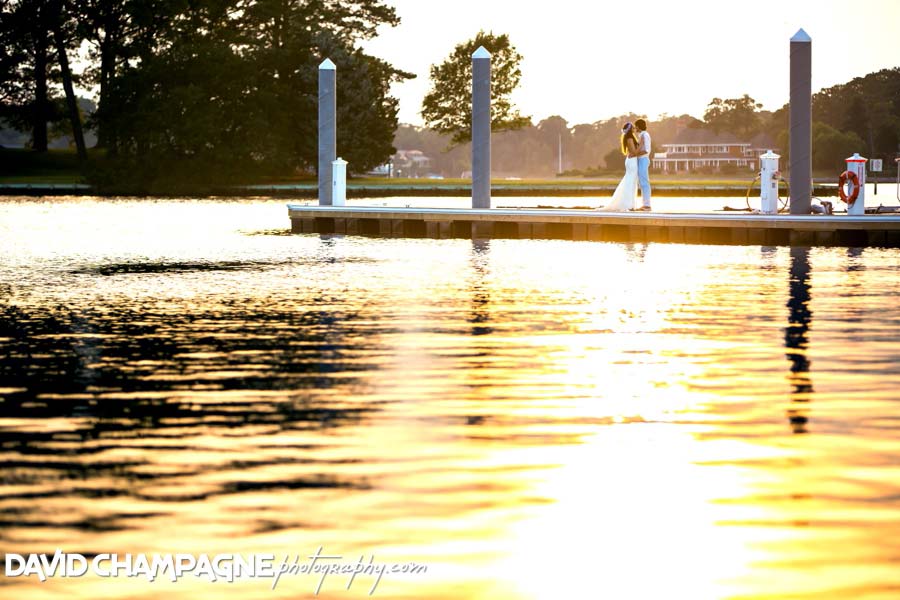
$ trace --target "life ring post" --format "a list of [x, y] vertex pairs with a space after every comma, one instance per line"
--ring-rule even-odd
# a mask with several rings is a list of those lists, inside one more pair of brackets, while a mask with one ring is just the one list
[[[847, 205], [847, 214], [857, 216], [865, 214], [865, 199], [866, 165], [868, 159], [862, 156], [858, 153], [854, 153], [854, 155], [846, 159], [846, 170], [841, 176], [839, 180], [839, 193], [842, 199]], [[844, 191], [844, 185], [849, 181], [855, 186], [848, 196]]]

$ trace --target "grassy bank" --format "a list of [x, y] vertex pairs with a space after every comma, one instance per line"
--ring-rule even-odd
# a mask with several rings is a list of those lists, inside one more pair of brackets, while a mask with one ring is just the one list
[[0, 183], [13, 184], [34, 184], [51, 183], [55, 184], [76, 183], [84, 183], [84, 179], [80, 171], [76, 152], [68, 150], [50, 150], [44, 154], [28, 150], [0, 148]]
[[[44, 153], [18, 149], [0, 149], [0, 187], [7, 185], [6, 193], [14, 193], [13, 187], [89, 183], [81, 172], [75, 152], [70, 150], [54, 150]], [[281, 177], [255, 177], [237, 184], [233, 179], [229, 182], [202, 184], [172, 184], [163, 189], [143, 190], [128, 181], [99, 189], [105, 194], [156, 195], [183, 195], [200, 196], [217, 195], [238, 196], [256, 192], [277, 195], [300, 197], [316, 196], [317, 182], [312, 175]], [[517, 178], [497, 178], [491, 184], [497, 195], [601, 196], [609, 194], [622, 177], [615, 172], [601, 177]], [[412, 195], [437, 196], [458, 195], [469, 188], [471, 181], [467, 179], [393, 178], [351, 177], [348, 182], [348, 195], [352, 197], [395, 195]], [[659, 195], [744, 195], [756, 173], [748, 172], [736, 175], [676, 174], [651, 173], [651, 180]], [[837, 173], [815, 173], [816, 188], [821, 190], [837, 183]], [[87, 170], [102, 166], [106, 160], [102, 152], [95, 149], [90, 151]], [[884, 173], [879, 176], [882, 182], [888, 183], [894, 180], [891, 174]]]
[[[587, 178], [582, 177], [538, 178], [524, 178], [520, 179], [496, 178], [492, 180], [492, 185], [513, 188], [519, 187], [526, 188], [540, 187], [561, 188], [576, 188], [599, 185], [617, 185], [622, 175], [611, 174], [607, 176]], [[348, 185], [363, 187], [416, 187], [423, 188], [446, 187], [458, 187], [471, 185], [471, 179], [451, 178], [436, 179], [424, 178], [395, 178], [353, 177], [348, 180]], [[748, 172], [747, 177], [734, 176], [726, 178], [711, 176], [698, 176], [692, 177], [667, 175], [651, 173], [651, 181], [668, 185], [694, 187], [698, 185], [711, 186], [747, 186], [756, 174]], [[299, 185], [313, 183], [316, 181], [308, 178], [278, 178], [270, 181], [259, 182], [263, 185]]]

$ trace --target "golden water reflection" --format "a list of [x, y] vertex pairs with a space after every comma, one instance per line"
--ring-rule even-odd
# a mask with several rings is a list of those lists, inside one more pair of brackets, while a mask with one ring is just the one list
[[[898, 251], [522, 241], [408, 240], [273, 234], [287, 223], [279, 202], [0, 202], [0, 549], [3, 553], [68, 552], [311, 553], [321, 545], [328, 554], [428, 564], [427, 575], [384, 577], [376, 598], [895, 598], [900, 588], [900, 368]], [[315, 577], [283, 578], [275, 591], [265, 580], [212, 584], [190, 577], [177, 583], [97, 578], [2, 581], [3, 597], [142, 598], [285, 598], [314, 597]], [[364, 597], [373, 581], [364, 577], [348, 592], [343, 579], [325, 583], [323, 597]]]

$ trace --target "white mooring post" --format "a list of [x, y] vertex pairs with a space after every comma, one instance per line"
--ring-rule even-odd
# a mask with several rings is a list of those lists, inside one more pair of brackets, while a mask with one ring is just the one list
[[764, 154], [760, 155], [760, 180], [761, 212], [764, 214], [777, 214], [778, 210], [778, 189], [780, 176], [779, 167], [779, 163], [780, 155], [773, 153], [770, 149]]
[[482, 45], [472, 55], [473, 78], [472, 93], [472, 208], [491, 208], [491, 55]]
[[790, 40], [790, 184], [790, 211], [792, 215], [810, 214], [812, 193], [811, 140], [811, 37], [801, 28]]
[[333, 169], [332, 165], [336, 158], [336, 66], [330, 59], [326, 58], [319, 67], [318, 84], [318, 189], [319, 205], [328, 206], [333, 204]]
[[848, 215], [865, 215], [865, 193], [866, 171], [866, 163], [868, 159], [859, 155], [859, 153], [854, 153], [854, 155], [846, 159], [846, 171], [855, 173], [858, 179], [859, 189], [858, 195], [854, 202], [848, 205], [847, 210]]
[[900, 157], [895, 159], [897, 174], [897, 188], [896, 190], [897, 200], [900, 201]]
[[346, 173], [347, 161], [339, 158], [332, 162], [333, 180], [332, 206], [345, 206], [346, 202]]

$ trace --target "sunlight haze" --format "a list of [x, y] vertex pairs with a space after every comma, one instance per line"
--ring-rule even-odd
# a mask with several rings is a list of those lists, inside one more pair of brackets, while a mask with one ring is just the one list
[[[400, 99], [400, 122], [421, 124], [421, 101], [429, 87], [429, 66], [444, 61], [455, 45], [473, 37], [479, 29], [508, 34], [522, 56], [522, 83], [514, 98], [521, 110], [537, 121], [558, 113], [572, 124], [587, 123], [632, 112], [649, 116], [690, 114], [700, 118], [712, 97], [730, 98], [748, 94], [772, 111], [788, 103], [788, 40], [802, 27], [813, 39], [813, 92], [883, 68], [898, 67], [900, 3], [895, 0], [864, 0], [851, 5], [831, 0], [748, 4], [691, 0], [673, 3], [651, 0], [622, 6], [616, 3], [576, 0], [561, 0], [552, 3], [508, 0], [437, 2], [433, 0], [389, 0], [402, 20], [398, 28], [382, 28], [377, 38], [365, 44], [366, 49], [397, 67], [416, 74], [418, 79], [395, 85], [392, 93]], [[848, 10], [861, 19], [849, 20]]]

